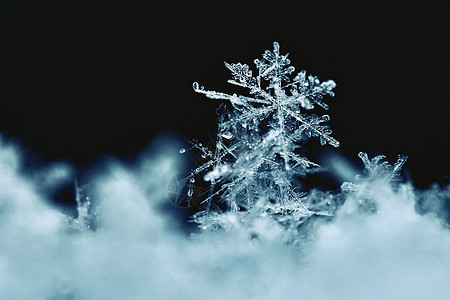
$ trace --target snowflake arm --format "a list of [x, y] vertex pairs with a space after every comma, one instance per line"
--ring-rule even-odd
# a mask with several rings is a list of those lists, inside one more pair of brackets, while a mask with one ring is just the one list
[[294, 82], [286, 86], [285, 87], [290, 86], [290, 91], [292, 95], [288, 100], [288, 102], [293, 102], [300, 101], [302, 107], [308, 110], [314, 108], [314, 104], [318, 103], [317, 104], [326, 110], [330, 107], [324, 102], [322, 100], [324, 96], [328, 94], [332, 97], [334, 97], [334, 92], [331, 90], [336, 87], [336, 83], [332, 80], [328, 80], [321, 83], [317, 76], [310, 75], [306, 79], [306, 72], [307, 71], [303, 70], [294, 78]]
[[337, 140], [330, 136], [331, 130], [320, 125], [320, 123], [325, 122], [329, 120], [329, 116], [325, 115], [319, 118], [317, 115], [309, 115], [305, 114], [301, 115], [294, 114], [291, 110], [285, 110], [285, 112], [294, 118], [301, 123], [299, 128], [297, 134], [305, 132], [309, 136], [319, 136], [321, 145], [325, 145], [327, 143], [337, 148], [340, 144]]

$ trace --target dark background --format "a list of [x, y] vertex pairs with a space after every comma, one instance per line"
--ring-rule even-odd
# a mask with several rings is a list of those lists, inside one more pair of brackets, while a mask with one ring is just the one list
[[246, 63], [253, 67], [253, 58], [260, 58], [264, 50], [271, 49], [273, 40], [279, 41], [283, 53], [288, 52], [297, 71], [304, 69], [323, 80], [332, 79], [337, 82], [336, 97], [327, 99], [330, 106], [331, 124], [335, 137], [342, 143], [339, 152], [357, 162], [358, 151], [364, 150], [372, 154], [386, 153], [390, 161], [394, 161], [398, 153], [408, 154], [407, 175], [419, 187], [425, 187], [434, 182], [447, 183], [450, 166], [448, 156], [450, 130], [449, 120], [449, 18], [445, 0], [419, 3], [392, 1], [383, 4], [379, 1], [252, 1], [248, 0], [158, 1], [123, 0], [119, 1], [3, 1], [0, 6], [0, 130], [6, 137], [19, 141], [29, 152], [30, 157], [41, 162], [64, 160], [73, 162], [80, 171], [91, 165], [104, 155], [111, 155], [130, 160], [146, 146], [158, 133], [170, 131], [182, 137], [206, 140], [215, 130], [215, 108], [220, 104], [192, 92], [192, 82], [197, 81], [208, 88], [221, 91], [244, 93], [226, 83], [229, 74], [222, 61]]

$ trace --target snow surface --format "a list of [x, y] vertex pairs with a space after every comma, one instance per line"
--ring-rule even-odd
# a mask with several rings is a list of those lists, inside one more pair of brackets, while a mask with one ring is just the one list
[[[167, 202], [167, 187], [171, 179], [183, 169], [179, 145], [169, 140], [165, 143], [159, 142], [143, 154], [135, 167], [111, 160], [97, 170], [90, 186], [92, 207], [96, 212], [95, 229], [76, 222], [51, 203], [49, 193], [43, 191], [42, 180], [35, 179], [51, 177], [55, 186], [71, 178], [70, 165], [56, 164], [51, 170], [24, 172], [19, 148], [2, 139], [0, 143], [0, 299], [322, 299], [447, 299], [450, 294], [450, 233], [444, 217], [438, 199], [449, 199], [450, 189], [433, 188], [424, 193], [428, 207], [434, 203], [434, 209], [418, 211], [416, 202], [420, 195], [409, 184], [401, 184], [396, 190], [384, 181], [370, 184], [364, 193], [352, 193], [331, 221], [312, 223], [303, 242], [294, 245], [284, 242], [282, 227], [267, 218], [255, 221], [250, 229], [240, 224], [235, 215], [223, 215], [229, 218], [230, 228], [213, 232], [204, 230], [190, 235], [176, 228], [175, 216], [162, 209]], [[376, 212], [369, 213], [356, 209], [354, 204], [360, 202], [368, 194], [377, 206]], [[44, 190], [52, 190], [48, 182]]]

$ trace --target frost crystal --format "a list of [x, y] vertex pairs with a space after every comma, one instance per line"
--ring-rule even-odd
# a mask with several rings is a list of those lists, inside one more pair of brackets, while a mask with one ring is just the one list
[[402, 167], [405, 163], [408, 157], [403, 155], [398, 155], [398, 159], [392, 167], [387, 161], [381, 161], [387, 158], [383, 155], [379, 155], [369, 160], [368, 155], [364, 152], [360, 152], [358, 155], [363, 162], [365, 167], [365, 171], [370, 178], [383, 178], [390, 181], [396, 178], [401, 170]]
[[405, 163], [408, 157], [403, 155], [398, 155], [398, 159], [394, 165], [391, 165], [386, 161], [383, 160], [387, 157], [383, 155], [374, 156], [371, 160], [365, 152], [360, 152], [358, 155], [363, 162], [365, 167], [364, 172], [365, 176], [362, 177], [358, 175], [355, 179], [356, 183], [344, 182], [341, 187], [342, 190], [349, 192], [356, 191], [359, 185], [364, 182], [383, 181], [388, 182], [397, 180], [402, 167]]
[[220, 211], [225, 204], [232, 212], [245, 211], [262, 215], [280, 215], [283, 220], [287, 217], [300, 222], [301, 218], [315, 214], [306, 207], [304, 194], [298, 192], [298, 184], [294, 185], [296, 179], [319, 167], [316, 163], [310, 161], [299, 153], [299, 143], [309, 137], [319, 137], [321, 145], [329, 144], [335, 147], [339, 147], [339, 142], [330, 135], [331, 131], [324, 123], [330, 119], [328, 115], [320, 116], [306, 113], [317, 105], [326, 110], [330, 107], [322, 100], [325, 95], [335, 96], [332, 90], [336, 85], [334, 81], [330, 80], [321, 83], [316, 76], [308, 75], [303, 70], [293, 77], [294, 69], [287, 55], [280, 54], [279, 43], [273, 42], [273, 51], [266, 50], [261, 59], [253, 60], [259, 73], [255, 76], [248, 65], [239, 63], [225, 63], [225, 67], [231, 71], [232, 77], [228, 82], [234, 85], [248, 89], [250, 96], [231, 94], [207, 90], [194, 81], [193, 89], [211, 99], [227, 100], [233, 109], [229, 112], [223, 104], [218, 111], [219, 118], [217, 136], [213, 151], [199, 143], [193, 142], [193, 148], [200, 150], [202, 158], [207, 160], [191, 172], [187, 179], [189, 183], [187, 194], [190, 204], [196, 178], [202, 177], [210, 183], [210, 188], [201, 201], [200, 208], [206, 216], [212, 211]]
[[395, 165], [390, 165], [387, 161], [383, 161], [386, 157], [383, 155], [377, 155], [370, 160], [366, 152], [360, 152], [358, 155], [363, 162], [365, 167], [364, 172], [364, 176], [357, 175], [354, 183], [350, 182], [344, 182], [341, 186], [341, 190], [350, 194], [344, 205], [347, 207], [343, 210], [349, 212], [360, 211], [364, 211], [369, 213], [373, 213], [377, 211], [377, 201], [374, 200], [379, 193], [381, 187], [396, 187], [392, 183], [398, 180], [399, 174], [407, 159], [407, 156], [399, 155]]
[[96, 213], [92, 207], [91, 198], [88, 194], [88, 190], [87, 185], [79, 186], [76, 180], [74, 184], [75, 190], [75, 199], [77, 207], [77, 216], [69, 219], [69, 228], [76, 231], [92, 230], [96, 229], [94, 225], [96, 218]]

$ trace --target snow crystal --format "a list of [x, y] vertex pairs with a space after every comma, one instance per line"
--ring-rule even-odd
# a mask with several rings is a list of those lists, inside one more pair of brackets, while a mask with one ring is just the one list
[[[294, 178], [307, 174], [320, 166], [300, 155], [298, 150], [302, 142], [309, 137], [318, 137], [322, 145], [329, 144], [335, 147], [339, 147], [339, 142], [331, 136], [331, 131], [325, 123], [331, 118], [327, 115], [320, 116], [306, 112], [317, 105], [327, 110], [329, 106], [322, 100], [325, 95], [334, 96], [333, 89], [336, 85], [334, 81], [330, 80], [321, 83], [316, 76], [306, 76], [306, 71], [302, 71], [293, 77], [295, 69], [287, 55], [280, 54], [280, 45], [274, 41], [272, 51], [266, 50], [261, 59], [254, 60], [257, 70], [256, 77], [248, 65], [240, 63], [225, 63], [225, 67], [231, 71], [232, 77], [228, 83], [248, 89], [250, 95], [227, 94], [206, 89], [197, 82], [192, 83], [194, 90], [210, 99], [230, 101], [233, 110], [229, 111], [223, 108], [219, 111], [218, 131], [213, 151], [194, 142], [194, 147], [201, 151], [201, 157], [208, 159], [190, 173], [189, 178], [197, 177], [206, 172], [203, 179], [212, 183], [206, 198], [201, 200], [200, 207], [208, 213], [213, 208], [221, 212], [218, 203], [227, 203], [228, 208], [236, 212], [240, 211], [259, 210], [259, 214], [266, 215], [270, 212], [280, 213], [285, 219], [288, 215], [296, 219], [292, 226], [301, 222], [302, 218], [313, 215], [304, 202], [308, 200], [297, 192], [299, 185], [293, 186]], [[195, 196], [191, 187], [189, 197]]]

